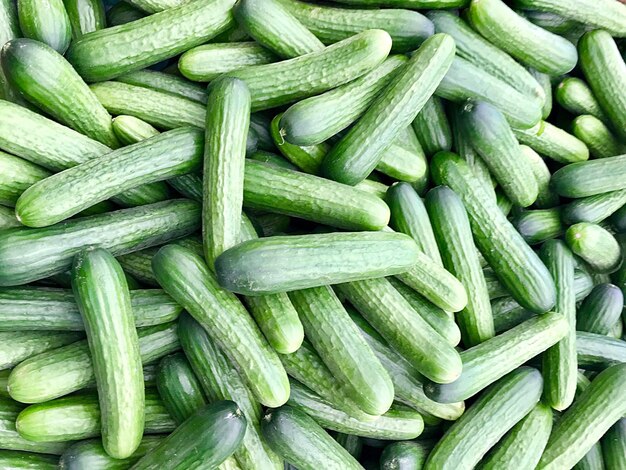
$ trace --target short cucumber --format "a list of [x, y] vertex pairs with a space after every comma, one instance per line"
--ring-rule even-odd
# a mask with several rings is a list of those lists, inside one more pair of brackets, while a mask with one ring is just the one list
[[626, 155], [621, 155], [608, 158], [599, 159], [586, 162], [581, 162], [568, 165], [556, 171], [553, 176], [551, 184], [560, 195], [571, 198], [578, 198], [595, 195], [617, 190], [626, 189]]
[[576, 343], [578, 363], [580, 368], [587, 370], [603, 370], [616, 364], [622, 363], [626, 363], [626, 341], [609, 337], [609, 336], [578, 331], [577, 336]]
[[79, 39], [86, 34], [97, 30], [104, 29], [106, 25], [105, 8], [102, 0], [66, 0], [64, 4], [68, 15], [72, 30], [72, 36], [74, 40]]
[[576, 330], [607, 335], [619, 320], [624, 303], [624, 296], [621, 290], [616, 286], [608, 283], [596, 285], [578, 309], [576, 320]]
[[621, 249], [615, 237], [608, 231], [599, 225], [583, 222], [570, 226], [567, 231], [565, 237], [567, 243], [573, 252], [587, 262], [593, 271], [601, 273], [609, 273], [615, 271], [619, 266], [621, 262]]
[[572, 77], [567, 77], [555, 87], [555, 98], [559, 105], [574, 115], [592, 115], [606, 123], [610, 122], [587, 83], [580, 78]]
[[381, 470], [399, 470], [418, 469], [423, 468], [431, 448], [429, 445], [421, 442], [398, 442], [392, 443], [385, 447], [380, 458]]
[[0, 204], [11, 207], [14, 207], [19, 197], [23, 191], [35, 183], [49, 176], [50, 172], [45, 169], [20, 158], [0, 151]]
[[543, 381], [538, 370], [527, 367], [522, 367], [515, 370], [490, 387], [447, 431], [430, 454], [425, 467], [426, 470], [471, 470], [487, 452], [492, 447], [514, 426], [535, 407], [541, 396]]
[[431, 156], [440, 151], [447, 151], [451, 150], [452, 144], [452, 136], [450, 128], [441, 99], [436, 96], [431, 96], [412, 122], [412, 126], [426, 154]]
[[7, 450], [2, 450], [0, 453], [0, 465], [2, 468], [16, 470], [56, 470], [58, 467], [59, 461], [58, 457], [39, 454]]
[[72, 38], [72, 31], [69, 17], [62, 0], [18, 0], [17, 6], [20, 28], [25, 37], [30, 38], [48, 45], [61, 54], [65, 53], [69, 45]]
[[144, 436], [138, 448], [131, 457], [122, 460], [114, 459], [108, 455], [104, 449], [100, 440], [90, 440], [80, 441], [68, 447], [61, 457], [59, 467], [64, 470], [81, 470], [85, 468], [92, 470], [125, 470], [134, 464], [142, 456], [161, 442], [164, 437], [157, 435], [148, 435]]
[[118, 115], [113, 119], [112, 124], [113, 130], [123, 146], [131, 145], [145, 139], [158, 135], [159, 131], [147, 122], [133, 116], [127, 115]]
[[207, 101], [207, 93], [205, 88], [197, 84], [192, 83], [182, 77], [149, 69], [145, 69], [139, 71], [133, 72], [117, 77], [116, 81], [142, 87], [148, 88], [167, 93], [194, 101], [205, 105]]
[[142, 11], [125, 2], [119, 2], [112, 6], [107, 12], [107, 25], [112, 27], [122, 25], [148, 16]]
[[608, 430], [601, 440], [604, 462], [607, 467], [619, 470], [626, 468], [626, 419], [622, 418]]
[[513, 224], [518, 231], [529, 245], [535, 245], [554, 238], [558, 237], [564, 233], [565, 229], [561, 220], [561, 210], [558, 208], [544, 209], [523, 211], [512, 220]]
[[589, 149], [591, 155], [596, 158], [604, 158], [622, 154], [626, 151], [626, 147], [617, 139], [606, 125], [596, 117], [589, 115], [580, 115], [572, 121], [573, 134], [586, 144]]
[[107, 80], [135, 70], [141, 69], [159, 62], [205, 42], [224, 30], [232, 23], [232, 0], [202, 0], [201, 2], [184, 4], [126, 24], [97, 31], [73, 43], [67, 54], [68, 59], [73, 65], [78, 73], [88, 82]]
[[598, 223], [602, 222], [613, 214], [620, 210], [626, 203], [626, 189], [598, 194], [594, 196], [580, 198], [567, 204], [562, 210], [562, 217], [564, 222], [568, 224], [574, 224], [579, 222]]
[[540, 121], [537, 125], [529, 129], [514, 129], [515, 135], [519, 142], [528, 146], [540, 154], [564, 164], [583, 161], [589, 159], [589, 150], [585, 143], [574, 136], [546, 121]]
[[9, 369], [14, 366], [31, 357], [63, 346], [75, 342], [84, 336], [77, 332], [49, 331], [7, 331], [5, 332], [0, 332], [0, 369]]

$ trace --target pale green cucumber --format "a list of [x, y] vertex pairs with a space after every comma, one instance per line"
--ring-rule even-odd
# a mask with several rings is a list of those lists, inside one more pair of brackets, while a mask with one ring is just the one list
[[588, 115], [580, 115], [572, 121], [573, 134], [588, 146], [591, 156], [598, 158], [605, 158], [623, 154], [626, 150], [626, 146], [615, 137], [611, 131], [604, 123], [594, 116]]
[[152, 89], [188, 99], [205, 105], [207, 101], [207, 93], [204, 87], [190, 82], [184, 78], [176, 75], [155, 71], [148, 69], [138, 71], [129, 73], [116, 78], [116, 81]]
[[0, 151], [0, 204], [11, 207], [14, 207], [19, 197], [23, 191], [37, 182], [49, 176], [50, 172], [43, 168], [28, 161]]
[[519, 147], [523, 156], [526, 158], [530, 165], [537, 182], [538, 194], [534, 204], [538, 208], [543, 209], [557, 206], [559, 202], [558, 195], [554, 192], [550, 186], [551, 173], [543, 158], [540, 155], [527, 145], [520, 145]]
[[19, 364], [30, 357], [55, 349], [74, 342], [83, 337], [83, 334], [76, 332], [40, 331], [9, 331], [5, 332], [0, 332], [0, 369], [8, 369]]

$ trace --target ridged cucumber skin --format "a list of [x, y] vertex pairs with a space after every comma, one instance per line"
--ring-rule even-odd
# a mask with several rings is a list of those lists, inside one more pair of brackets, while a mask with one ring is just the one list
[[550, 114], [552, 110], [553, 103], [551, 78], [550, 75], [540, 72], [535, 69], [531, 67], [527, 67], [528, 71], [542, 88], [544, 93], [545, 98], [542, 109], [542, 119], [547, 119]]
[[320, 51], [295, 58], [271, 64], [251, 66], [235, 71], [229, 72], [224, 75], [244, 80], [251, 92], [253, 112], [276, 107], [324, 92], [355, 79], [376, 67], [387, 57], [391, 47], [391, 39], [387, 33], [381, 30], [368, 30], [332, 45]]
[[467, 213], [459, 197], [451, 189], [444, 187], [439, 187], [431, 190], [426, 197], [426, 206], [442, 256], [444, 265], [464, 286], [468, 294], [468, 302], [465, 308], [456, 314], [456, 319], [460, 326], [464, 345], [469, 348], [485, 341], [494, 336], [494, 330], [489, 295], [474, 243]]
[[308, 146], [322, 143], [347, 127], [361, 116], [376, 97], [407, 62], [406, 57], [399, 55], [392, 55], [375, 68], [355, 80], [320, 95], [309, 97], [290, 106], [280, 119], [279, 129], [281, 137], [288, 142], [295, 145]]
[[80, 441], [72, 445], [63, 453], [59, 462], [59, 468], [63, 470], [81, 470], [85, 468], [92, 470], [125, 470], [129, 468], [140, 458], [162, 441], [164, 437], [157, 435], [146, 435], [142, 440], [138, 448], [131, 457], [121, 460], [115, 459], [109, 456], [104, 449], [100, 440], [90, 440]]
[[277, 409], [269, 410], [263, 419], [261, 424], [262, 434], [272, 448], [281, 456], [301, 470], [313, 470], [317, 468], [339, 468], [347, 470], [357, 470], [362, 469], [361, 465], [338, 443], [310, 417], [303, 412], [289, 406], [283, 406]]
[[428, 100], [412, 122], [412, 126], [426, 155], [432, 156], [439, 151], [449, 151], [452, 147], [452, 134], [441, 99], [433, 95]]
[[[464, 351], [460, 355], [463, 362], [463, 371], [457, 380], [447, 384], [427, 383], [424, 388], [427, 396], [437, 402], [449, 403], [462, 401], [476, 394], [497, 380], [514, 370], [527, 361], [538, 355], [561, 340], [568, 333], [568, 324], [562, 314], [555, 312], [551, 312], [544, 315], [534, 317], [515, 327], [478, 345]], [[513, 350], [510, 348], [515, 348], [516, 353], [510, 357], [505, 356], [504, 352]]]
[[248, 422], [248, 426], [242, 445], [235, 453], [235, 457], [243, 468], [262, 469], [277, 469], [282, 468], [282, 463], [261, 438], [259, 428], [261, 416], [261, 406], [252, 394], [235, 367], [211, 339], [204, 328], [188, 314], [184, 314], [180, 320], [180, 338], [183, 349], [209, 401], [226, 400], [233, 400], [238, 404]]
[[622, 363], [626, 363], [626, 341], [610, 337], [606, 335], [601, 335], [577, 331], [576, 345], [578, 362], [579, 367], [586, 370], [603, 370], [616, 364]]
[[158, 391], [163, 401], [164, 405], [170, 414], [179, 425], [183, 422], [196, 411], [204, 406], [206, 402], [201, 386], [184, 354], [177, 353], [166, 357], [161, 360], [158, 366], [157, 377], [156, 382]]
[[624, 470], [626, 467], [626, 419], [622, 418], [613, 425], [602, 438], [601, 442], [604, 462], [607, 468], [619, 470]]
[[555, 87], [555, 98], [558, 104], [565, 109], [576, 116], [583, 115], [592, 115], [599, 119], [605, 123], [610, 123], [610, 121], [601, 107], [593, 93], [585, 81], [579, 78], [573, 77], [567, 77]]
[[520, 470], [534, 470], [548, 441], [553, 424], [553, 413], [550, 407], [540, 402], [520, 421], [507, 433], [478, 466], [479, 470], [493, 470], [516, 467]]
[[556, 171], [553, 175], [551, 184], [560, 195], [571, 198], [580, 198], [619, 190], [626, 189], [626, 154], [623, 155], [583, 162], [575, 163], [564, 167]]
[[581, 68], [597, 100], [610, 119], [613, 127], [622, 139], [626, 139], [626, 92], [626, 65], [614, 40], [608, 32], [601, 30], [597, 30], [586, 33], [579, 42], [578, 46]]
[[572, 121], [572, 127], [574, 135], [586, 144], [589, 149], [591, 156], [598, 158], [604, 158], [622, 154], [626, 151], [626, 146], [619, 141], [605, 124], [596, 117], [588, 115], [580, 115]]
[[[387, 279], [378, 278], [338, 285], [338, 292], [347, 298], [351, 304], [355, 307], [394, 349], [422, 374], [432, 380], [445, 383], [454, 381], [461, 373], [461, 362], [458, 354], [451, 345], [432, 328], [421, 316], [416, 313], [408, 302], [393, 286]], [[436, 356], [437, 360], [432, 359]]]
[[567, 164], [588, 160], [589, 156], [589, 150], [585, 143], [573, 135], [557, 127], [546, 121], [540, 121], [537, 125], [529, 129], [513, 129], [515, 136], [521, 144], [525, 144], [540, 154], [550, 158], [560, 163]]
[[144, 385], [141, 359], [128, 288], [122, 268], [112, 255], [103, 249], [96, 248], [83, 251], [76, 256], [72, 270], [72, 287], [79, 310], [84, 321], [97, 386], [101, 412], [103, 444], [107, 452], [114, 458], [127, 458], [136, 450], [143, 434], [144, 422]]
[[275, 55], [255, 42], [240, 42], [236, 43], [215, 43], [202, 45], [188, 50], [179, 58], [178, 65], [179, 70], [183, 76], [190, 80], [201, 82], [207, 82], [215, 79], [221, 75], [248, 66], [268, 64], [279, 60]]
[[626, 404], [622, 398], [626, 393], [626, 364], [620, 364], [609, 368], [599, 374], [572, 405], [555, 424], [546, 448], [538, 465], [537, 469], [554, 469], [571, 467], [577, 463], [606, 432], [613, 425], [626, 413]]
[[84, 336], [77, 332], [47, 331], [45, 332], [39, 331], [8, 331], [4, 332], [0, 332], [1, 343], [0, 354], [0, 369], [9, 369], [14, 366], [31, 357], [63, 346], [69, 344], [82, 338]]
[[435, 157], [432, 163], [433, 177], [436, 183], [448, 185], [462, 200], [467, 210], [476, 244], [500, 280], [518, 302], [527, 309], [540, 313], [546, 312], [553, 307], [556, 301], [556, 290], [549, 272], [537, 255], [533, 252], [520, 235], [500, 211], [495, 202], [477, 181], [469, 165], [459, 157], [452, 153], [440, 152]]
[[70, 20], [62, 0], [18, 0], [17, 6], [20, 28], [25, 37], [33, 39], [48, 45], [61, 54], [65, 53], [69, 46], [72, 38], [72, 33]]
[[247, 422], [237, 404], [231, 401], [220, 401], [204, 407], [197, 411], [183, 423], [170, 435], [138, 461], [133, 467], [138, 470], [151, 470], [161, 468], [165, 461], [172, 470], [181, 470], [203, 466], [214, 468], [218, 466], [232, 454], [240, 445], [246, 432]]
[[385, 199], [391, 211], [390, 226], [396, 231], [407, 234], [413, 238], [420, 250], [438, 264], [443, 267], [443, 262], [426, 208], [422, 200], [412, 186], [406, 183], [395, 183], [386, 192]]
[[560, 314], [569, 324], [568, 330], [558, 343], [546, 350], [542, 357], [542, 374], [544, 378], [544, 401], [555, 410], [561, 411], [569, 407], [573, 403], [576, 387], [577, 364], [576, 355], [576, 302], [574, 286], [574, 274], [575, 260], [572, 253], [562, 240], [550, 240], [543, 244], [540, 253], [541, 257], [551, 273], [556, 286], [557, 300], [554, 310]]
[[[191, 128], [181, 128], [164, 133], [145, 141], [126, 147], [76, 166], [46, 179], [32, 186], [21, 195], [16, 205], [16, 213], [23, 224], [32, 227], [44, 227], [60, 222], [84, 209], [115, 195], [143, 184], [154, 182], [190, 172], [201, 166], [202, 135], [198, 130]], [[53, 205], [56, 210], [50, 210]]]
[[455, 48], [453, 38], [444, 34], [433, 36], [426, 40], [408, 62], [391, 80], [358, 121], [339, 142], [333, 146], [322, 162], [321, 173], [331, 179], [344, 183], [354, 185], [366, 178], [374, 169], [382, 157], [384, 151], [403, 128], [409, 125], [433, 93], [447, 71], [453, 59]]
[[117, 77], [116, 80], [120, 82], [152, 89], [191, 100], [205, 105], [207, 101], [207, 93], [205, 88], [200, 85], [190, 82], [184, 78], [179, 76], [147, 69], [144, 69]]
[[0, 204], [11, 207], [14, 207], [20, 195], [31, 185], [48, 177], [51, 174], [45, 169], [28, 161], [0, 151]]
[[538, 187], [530, 164], [527, 159], [522, 156], [520, 146], [504, 116], [496, 107], [484, 102], [477, 102], [472, 104], [468, 104], [462, 109], [460, 118], [462, 126], [466, 128], [473, 147], [486, 164], [493, 176], [508, 199], [516, 205], [526, 207], [534, 203], [538, 195]]
[[429, 445], [421, 442], [396, 442], [390, 444], [385, 447], [381, 455], [380, 462], [382, 470], [397, 470], [420, 469], [424, 466], [431, 448]]
[[242, 0], [236, 4], [233, 11], [236, 20], [248, 34], [259, 44], [267, 48], [284, 59], [288, 59], [323, 50], [325, 45], [279, 2], [275, 0]]
[[0, 465], [2, 468], [19, 470], [56, 470], [58, 467], [59, 461], [58, 457], [53, 456], [49, 456], [33, 453], [6, 450], [2, 450], [0, 453]]
[[[87, 341], [78, 341], [65, 346], [39, 354], [24, 361], [12, 370], [8, 383], [9, 392], [14, 399], [24, 403], [40, 403], [63, 396], [90, 386], [94, 386], [95, 375], [91, 355]], [[176, 323], [170, 323], [138, 330], [139, 351], [141, 355], [141, 361], [146, 364], [178, 350], [180, 346], [178, 341]]]
[[18, 227], [22, 226], [15, 216], [14, 210], [11, 208], [3, 206], [0, 206], [0, 231], [6, 230], [10, 228]]
[[626, 189], [598, 194], [594, 196], [584, 197], [571, 202], [562, 208], [562, 217], [564, 222], [568, 224], [575, 224], [581, 222], [586, 222], [596, 224], [602, 222], [614, 214], [617, 214], [626, 203]]
[[[397, 274], [410, 268], [418, 259], [418, 249], [411, 238], [403, 234], [376, 232], [337, 232], [295, 236], [276, 236], [244, 242], [226, 251], [216, 260], [215, 267], [219, 283], [225, 288], [244, 295], [255, 295], [290, 291], [325, 285]], [[315, 269], [311, 269], [311, 260], [315, 260]], [[267, 263], [271, 257], [272, 263]]]
[[573, 468], [576, 470], [602, 470], [605, 468], [603, 459], [601, 446], [598, 440], [591, 448], [579, 461]]
[[594, 272], [603, 273], [610, 273], [615, 271], [619, 266], [621, 262], [621, 252], [620, 245], [612, 234], [607, 230], [599, 225], [582, 222], [569, 227], [565, 235], [566, 242], [574, 254], [582, 258], [590, 267]]
[[268, 406], [279, 406], [287, 401], [289, 390], [287, 376], [276, 354], [269, 346], [251, 317], [235, 295], [221, 288], [218, 282], [200, 256], [185, 248], [174, 245], [167, 245], [159, 250], [152, 260], [153, 270], [157, 279], [164, 289], [202, 324], [235, 363], [260, 402]]
[[112, 6], [107, 12], [107, 25], [111, 27], [129, 23], [147, 16], [144, 12], [123, 1]]
[[527, 95], [518, 91], [517, 89], [474, 64], [468, 60], [459, 56], [454, 58], [448, 72], [437, 88], [435, 94], [446, 100], [462, 104], [469, 100], [484, 101], [497, 107], [506, 117], [511, 126], [525, 129], [533, 127], [540, 121], [542, 113], [541, 105], [538, 100], [529, 99]]
[[[193, 2], [169, 9], [129, 23], [94, 32], [73, 43], [67, 53], [68, 60], [72, 63], [76, 70], [87, 82], [104, 81], [157, 63], [205, 42], [220, 33], [232, 24], [232, 0], [204, 0], [200, 2]], [[128, 44], [134, 45], [129, 49]]]
[[612, 284], [597, 284], [578, 309], [576, 321], [576, 330], [603, 335], [608, 335], [617, 322], [619, 321], [621, 312], [624, 305], [624, 296], [620, 288]]
[[558, 208], [543, 209], [523, 211], [514, 218], [512, 222], [515, 227], [529, 245], [535, 245], [550, 239], [556, 238], [564, 233], [565, 229], [561, 220], [561, 210]]
[[220, 254], [238, 243], [243, 201], [244, 172], [247, 132], [249, 127], [250, 105], [250, 94], [244, 82], [236, 79], [223, 79], [211, 86], [209, 90], [204, 148], [203, 183], [203, 241], [205, 256], [208, 265], [212, 267], [215, 260]]
[[325, 44], [332, 44], [368, 29], [383, 29], [389, 33], [393, 41], [392, 52], [408, 52], [418, 48], [421, 43], [435, 32], [432, 23], [422, 15], [413, 11], [397, 9], [374, 9], [338, 8], [326, 5], [311, 4], [294, 0], [280, 0], [281, 4], [307, 28]]
[[119, 115], [114, 118], [112, 122], [112, 126], [115, 133], [122, 145], [126, 146], [134, 144], [142, 140], [158, 135], [159, 131], [150, 124], [136, 117], [128, 115]]
[[74, 40], [80, 39], [84, 35], [91, 32], [102, 29], [106, 27], [105, 7], [102, 0], [66, 0], [64, 3], [69, 19], [72, 30], [72, 36]]
[[296, 309], [303, 324], [305, 333], [324, 362], [345, 390], [349, 391], [350, 398], [365, 412], [372, 415], [383, 415], [393, 403], [394, 391], [391, 379], [359, 332], [356, 326], [331, 288], [326, 286], [291, 292], [290, 298]]
[[457, 48], [457, 56], [463, 58], [519, 91], [540, 104], [546, 101], [544, 90], [530, 73], [505, 52], [492, 44], [475, 31], [461, 18], [447, 11], [429, 11], [427, 17], [434, 23], [436, 32], [449, 34], [454, 38]]
[[515, 370], [490, 387], [447, 431], [430, 454], [425, 467], [426, 470], [470, 470], [476, 465], [492, 446], [508, 431], [535, 407], [541, 396], [543, 381], [539, 371], [528, 367], [522, 367]]
[[424, 426], [421, 415], [415, 410], [393, 407], [373, 421], [363, 421], [351, 416], [346, 413], [335, 408], [329, 403], [307, 388], [297, 382], [291, 381], [291, 393], [288, 405], [306, 413], [322, 426], [327, 429], [359, 436], [378, 439], [395, 440], [414, 439], [420, 435]]
[[[16, 428], [22, 437], [37, 442], [64, 442], [101, 436], [101, 415], [97, 396], [93, 394], [80, 394], [26, 407], [17, 417]], [[145, 421], [145, 434], [152, 434], [168, 433], [174, 430], [176, 425], [165, 409], [156, 391], [146, 390]]]

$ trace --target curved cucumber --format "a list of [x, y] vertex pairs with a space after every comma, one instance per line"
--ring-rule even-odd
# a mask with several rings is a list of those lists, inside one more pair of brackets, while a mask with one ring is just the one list
[[352, 5], [358, 5], [378, 7], [393, 7], [413, 9], [435, 9], [454, 8], [466, 6], [469, 0], [340, 0], [337, 2]]
[[85, 468], [92, 470], [125, 470], [131, 466], [150, 450], [156, 446], [163, 440], [163, 436], [154, 436], [146, 435], [142, 440], [138, 448], [130, 458], [120, 460], [112, 458], [107, 454], [102, 445], [101, 440], [90, 440], [80, 441], [68, 447], [61, 457], [59, 467], [64, 470], [81, 470]]
[[560, 195], [571, 198], [578, 198], [600, 194], [623, 189], [626, 189], [626, 155], [612, 157], [583, 162], [574, 163], [561, 168], [554, 173], [551, 184]]
[[602, 222], [613, 214], [619, 211], [626, 203], [626, 189], [598, 194], [594, 196], [584, 197], [571, 202], [562, 208], [562, 212], [561, 217], [566, 224], [575, 224], [581, 222], [595, 223], [596, 224]]
[[382, 453], [380, 462], [382, 470], [402, 470], [416, 468], [423, 468], [431, 448], [423, 443], [417, 442], [397, 442], [387, 445]]
[[0, 151], [0, 204], [14, 208], [16, 202], [23, 191], [37, 182], [49, 176], [50, 172], [28, 161]]
[[61, 54], [64, 54], [70, 44], [72, 37], [72, 31], [69, 17], [62, 0], [18, 0], [17, 6], [20, 28], [25, 37], [33, 39], [48, 45]]
[[168, 73], [160, 72], [148, 69], [133, 72], [117, 77], [116, 81], [142, 87], [148, 88], [184, 98], [203, 104], [207, 103], [207, 93], [205, 88], [197, 84], [192, 83], [182, 77]]
[[587, 83], [580, 79], [575, 77], [568, 77], [558, 84], [555, 90], [555, 98], [559, 105], [574, 115], [592, 115], [606, 123], [610, 122]]
[[105, 6], [101, 0], [67, 0], [64, 3], [72, 29], [72, 36], [74, 40], [80, 39], [84, 35], [91, 32], [106, 28]]
[[546, 121], [540, 121], [537, 125], [529, 129], [513, 129], [515, 135], [519, 142], [528, 146], [540, 154], [548, 157], [560, 163], [564, 164], [583, 161], [589, 159], [589, 150], [583, 141]]
[[605, 124], [596, 117], [588, 115], [580, 115], [572, 121], [573, 134], [586, 144], [592, 156], [596, 158], [604, 158], [622, 154], [626, 151], [626, 146], [619, 141]]
[[82, 334], [76, 332], [38, 331], [8, 331], [6, 332], [0, 332], [0, 369], [8, 369], [21, 363], [25, 360], [36, 355], [58, 348], [71, 343], [83, 337]]
[[608, 335], [612, 329], [619, 320], [624, 303], [624, 296], [621, 290], [616, 286], [608, 283], [597, 285], [585, 299], [580, 307], [578, 308], [576, 320], [576, 330], [583, 331], [602, 335]]
[[566, 233], [565, 238], [568, 245], [573, 252], [587, 262], [593, 271], [601, 273], [610, 273], [615, 271], [619, 266], [621, 262], [621, 250], [619, 244], [615, 238], [610, 232], [599, 225], [582, 222], [569, 227]]

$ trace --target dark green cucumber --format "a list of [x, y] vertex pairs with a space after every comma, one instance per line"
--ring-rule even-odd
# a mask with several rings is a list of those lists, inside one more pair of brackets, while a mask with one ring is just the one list
[[550, 158], [560, 163], [568, 164], [574, 162], [580, 162], [589, 159], [589, 150], [583, 141], [546, 121], [540, 121], [537, 125], [529, 129], [513, 129], [516, 137], [520, 143], [527, 145], [540, 154]]
[[381, 470], [399, 470], [420, 469], [424, 466], [431, 448], [431, 446], [421, 442], [397, 442], [387, 445], [381, 455], [380, 460]]
[[152, 89], [191, 100], [205, 105], [207, 101], [207, 93], [204, 87], [190, 82], [179, 76], [147, 69], [133, 72], [117, 77], [116, 81]]
[[555, 288], [549, 272], [538, 257], [530, 248], [498, 208], [496, 203], [480, 185], [468, 164], [459, 157], [451, 153], [441, 152], [434, 157], [432, 168], [435, 181], [439, 184], [445, 184], [455, 191], [465, 205], [470, 221], [475, 242], [502, 283], [522, 306], [538, 313], [548, 311], [556, 302]]
[[0, 465], [2, 468], [14, 470], [56, 470], [58, 467], [59, 461], [58, 457], [32, 453], [6, 450], [2, 450], [0, 453]]
[[62, 0], [18, 0], [17, 6], [20, 28], [25, 37], [33, 39], [48, 45], [61, 54], [64, 54], [70, 44], [72, 37], [72, 31], [69, 17]]
[[132, 456], [126, 459], [121, 460], [110, 457], [104, 449], [100, 440], [90, 440], [80, 441], [68, 447], [61, 457], [59, 464], [60, 470], [82, 470], [88, 468], [91, 470], [126, 470], [150, 450], [159, 444], [165, 437], [156, 435], [156, 436], [146, 435], [142, 440], [139, 446]]
[[582, 115], [592, 115], [606, 123], [610, 122], [587, 83], [579, 78], [573, 77], [568, 77], [558, 84], [555, 90], [555, 98], [559, 105], [571, 113], [577, 116]]
[[336, 433], [335, 440], [343, 447], [354, 457], [358, 459], [361, 454], [363, 446], [363, 440], [358, 436], [341, 433]]
[[[24, 361], [14, 368], [9, 378], [8, 389], [13, 398], [24, 403], [41, 403], [94, 385], [95, 375], [92, 361], [87, 341], [80, 341], [49, 351], [41, 353]], [[143, 363], [149, 363], [179, 349], [176, 322], [145, 328], [138, 330], [139, 342], [139, 349]]]
[[232, 0], [204, 1], [189, 3], [122, 25], [97, 31], [73, 43], [67, 55], [79, 74], [88, 82], [107, 80], [157, 63], [205, 42], [224, 30], [232, 23]]
[[562, 208], [562, 219], [567, 224], [575, 224], [581, 222], [595, 223], [596, 224], [602, 222], [616, 212], [626, 204], [626, 189], [616, 191], [603, 193], [592, 196], [581, 198], [571, 202]]
[[473, 242], [472, 233], [466, 211], [459, 197], [451, 189], [444, 187], [439, 187], [428, 192], [426, 199], [426, 206], [442, 256], [444, 265], [464, 286], [468, 294], [468, 302], [465, 308], [456, 315], [462, 333], [464, 345], [468, 347], [478, 344], [494, 336], [494, 331], [489, 294], [477, 254], [477, 250]]
[[313, 470], [319, 468], [333, 468], [349, 470], [357, 470], [362, 469], [361, 465], [339, 444], [310, 417], [303, 412], [289, 406], [284, 406], [277, 409], [269, 410], [262, 421], [262, 433], [269, 444], [277, 453], [301, 470]]
[[85, 336], [77, 332], [49, 331], [8, 331], [4, 332], [0, 332], [0, 369], [8, 369], [33, 356], [58, 348], [76, 341]]
[[538, 370], [527, 367], [522, 367], [515, 370], [490, 387], [447, 431], [430, 454], [425, 467], [426, 470], [471, 470], [481, 459], [506, 433], [535, 407], [541, 396], [543, 381]]
[[626, 341], [610, 337], [605, 335], [601, 335], [577, 331], [576, 345], [578, 362], [579, 367], [586, 370], [602, 370], [620, 363], [626, 363]]
[[[268, 406], [279, 406], [287, 400], [289, 391], [287, 376], [276, 354], [270, 347], [247, 311], [234, 294], [222, 289], [202, 258], [190, 250], [176, 245], [165, 245], [152, 259], [153, 270], [157, 279], [167, 292], [203, 325], [238, 367], [260, 402]], [[216, 265], [216, 271], [220, 273], [219, 261]]]
[[598, 158], [604, 158], [622, 154], [626, 151], [626, 147], [617, 139], [606, 125], [596, 117], [589, 115], [580, 115], [572, 121], [573, 134], [586, 144], [589, 149], [591, 156]]
[[615, 271], [619, 266], [621, 262], [621, 250], [619, 244], [615, 238], [610, 232], [599, 225], [582, 222], [569, 227], [566, 233], [566, 241], [572, 251], [586, 262], [594, 272], [603, 273], [610, 273]]
[[490, 298], [491, 299], [496, 299], [508, 296], [510, 294], [507, 290], [500, 282], [492, 269], [486, 266], [483, 270], [483, 275], [485, 279]]
[[576, 320], [576, 330], [607, 335], [619, 320], [622, 309], [624, 305], [624, 296], [621, 290], [616, 286], [612, 284], [598, 284], [591, 292], [578, 309]]
[[132, 22], [147, 16], [144, 12], [136, 8], [125, 2], [119, 2], [112, 6], [107, 12], [107, 25], [111, 27], [120, 25]]
[[613, 425], [626, 413], [626, 403], [622, 399], [626, 392], [626, 364], [619, 364], [601, 372], [556, 423], [537, 469], [546, 469], [569, 468], [576, 464], [606, 432]]
[[518, 231], [529, 245], [533, 245], [538, 244], [550, 239], [556, 238], [564, 233], [565, 228], [561, 220], [561, 210], [558, 208], [544, 209], [523, 211], [513, 219], [513, 224]]
[[426, 154], [431, 156], [440, 151], [447, 151], [451, 150], [452, 144], [452, 136], [450, 126], [447, 119], [442, 102], [437, 96], [431, 96], [412, 122], [412, 126]]
[[1, 371], [0, 372], [0, 398], [3, 397], [9, 397], [8, 388], [8, 378], [10, 374], [11, 370], [9, 369], [5, 369]]
[[556, 171], [553, 176], [552, 184], [555, 189], [560, 195], [571, 198], [578, 198], [595, 195], [617, 190], [626, 189], [626, 155], [621, 155], [608, 158], [599, 159], [586, 162], [581, 162], [568, 165]]
[[[562, 314], [555, 312], [551, 312], [544, 315], [532, 318], [517, 326], [476, 346], [461, 352], [461, 358], [463, 362], [463, 369], [461, 375], [453, 382], [447, 384], [427, 383], [424, 388], [428, 397], [438, 402], [447, 403], [459, 402], [475, 395], [486, 387], [555, 344], [565, 336], [568, 330], [568, 324]], [[508, 351], [515, 351], [514, 354], [504, 355]]]
[[67, 0], [64, 3], [70, 22], [72, 29], [72, 36], [74, 40], [79, 39], [85, 34], [105, 28], [106, 26], [105, 8], [102, 0]]
[[622, 470], [626, 467], [626, 419], [622, 418], [606, 432], [601, 441], [604, 462], [607, 468]]
[[354, 185], [366, 178], [379, 162], [385, 149], [390, 145], [401, 129], [409, 125], [434, 91], [446, 73], [453, 59], [455, 47], [451, 37], [441, 34], [427, 39], [409, 61], [391, 80], [383, 92], [378, 96], [360, 119], [337, 144], [333, 146], [322, 163], [321, 172], [329, 178], [348, 184]]
[[537, 315], [532, 312], [521, 307], [513, 298], [504, 296], [496, 299], [491, 304], [495, 332], [499, 334], [508, 330]]
[[[378, 232], [338, 232], [295, 236], [278, 236], [246, 241], [226, 251], [216, 260], [215, 267], [218, 280], [223, 287], [241, 294], [252, 295], [290, 291], [325, 285], [397, 274], [406, 271], [417, 261], [419, 252], [413, 240], [402, 234]], [[272, 263], [267, 263], [271, 257]], [[310, 263], [315, 260], [314, 266]]]
[[[310, 174], [317, 174], [320, 166], [325, 156], [330, 148], [330, 144], [323, 142], [315, 143], [311, 145], [296, 145], [286, 141], [283, 134], [286, 132], [280, 127], [284, 113], [278, 113], [272, 120], [270, 126], [270, 131], [273, 144], [288, 161], [295, 165], [295, 169], [303, 171]], [[336, 90], [331, 90], [330, 92], [298, 102], [294, 107], [301, 103], [305, 103], [309, 100], [324, 96]], [[324, 124], [324, 120], [317, 116], [316, 122]], [[355, 81], [357, 82], [368, 76], [367, 74]], [[351, 86], [352, 82], [343, 86]], [[385, 66], [383, 62], [379, 67]], [[339, 90], [343, 87], [338, 87]], [[372, 73], [378, 69], [375, 69]]]
[[125, 146], [134, 144], [142, 140], [158, 135], [159, 131], [147, 122], [133, 116], [127, 115], [119, 115], [114, 118], [112, 122], [113, 129], [120, 142]]
[[11, 207], [14, 207], [19, 197], [23, 191], [37, 182], [48, 177], [51, 174], [45, 169], [28, 161], [0, 151], [0, 204]]

